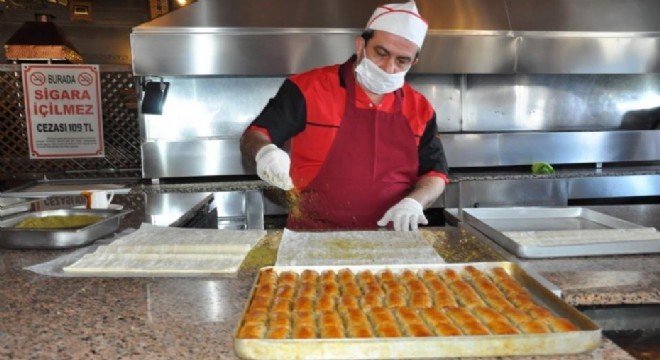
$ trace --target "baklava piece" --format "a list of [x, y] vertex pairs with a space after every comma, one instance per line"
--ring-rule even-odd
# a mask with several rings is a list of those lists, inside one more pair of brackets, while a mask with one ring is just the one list
[[404, 333], [410, 336], [417, 337], [426, 337], [433, 336], [433, 333], [424, 322], [415, 309], [408, 307], [401, 307], [394, 310], [395, 315], [404, 331]]
[[316, 299], [316, 310], [321, 311], [325, 311], [334, 310], [336, 303], [336, 297], [331, 295], [323, 294], [325, 295], [322, 295]]
[[529, 322], [534, 319], [527, 313], [512, 306], [509, 306], [498, 309], [508, 320], [514, 324], [520, 324]]
[[420, 309], [421, 308], [429, 308], [433, 306], [433, 302], [431, 296], [426, 292], [413, 292], [410, 297], [410, 306]]
[[359, 299], [358, 297], [350, 296], [341, 296], [338, 301], [337, 306], [338, 311], [341, 313], [348, 312], [348, 310], [353, 309], [360, 309], [360, 304]]
[[535, 334], [542, 333], [547, 333], [552, 332], [548, 326], [544, 322], [540, 320], [532, 320], [518, 324], [518, 328], [525, 333]]
[[336, 282], [336, 273], [332, 270], [326, 270], [322, 272], [320, 276], [319, 282]]
[[294, 312], [311, 313], [314, 311], [314, 301], [312, 298], [306, 297], [298, 297], [300, 298], [296, 298], [293, 302], [293, 306]]
[[292, 300], [295, 294], [295, 287], [289, 284], [283, 284], [278, 286], [276, 289], [275, 296], [277, 298]]
[[507, 296], [511, 294], [526, 293], [526, 290], [512, 277], [507, 272], [504, 268], [496, 267], [491, 270], [494, 282]]
[[407, 305], [406, 299], [405, 297], [405, 293], [399, 292], [392, 292], [387, 294], [385, 298], [385, 303], [387, 307], [394, 308], [405, 306]]
[[315, 298], [316, 296], [316, 286], [312, 284], [306, 283], [301, 283], [298, 287], [296, 294], [297, 297], [304, 297]]
[[318, 282], [319, 276], [318, 272], [314, 271], [315, 270], [305, 269], [300, 275], [300, 282], [304, 284], [309, 284], [314, 285]]
[[346, 285], [344, 284], [352, 283], [357, 284], [356, 281], [355, 277], [353, 273], [350, 269], [341, 269], [337, 274], [337, 281], [339, 284]]
[[529, 307], [526, 308], [527, 315], [528, 314], [533, 318], [535, 319], [546, 320], [550, 319], [554, 317], [554, 314], [549, 310], [543, 307], [536, 305]]
[[313, 326], [307, 326], [302, 325], [298, 326], [294, 326], [292, 332], [292, 338], [299, 339], [313, 339], [317, 337], [316, 332]]
[[276, 313], [282, 313], [289, 314], [291, 311], [292, 306], [292, 302], [288, 299], [284, 298], [276, 298], [271, 308], [271, 312]]
[[268, 311], [264, 310], [249, 310], [245, 313], [243, 321], [246, 324], [265, 324], [268, 318]]
[[368, 317], [370, 318], [371, 322], [374, 326], [377, 334], [381, 337], [401, 337], [402, 334], [399, 328], [395, 317], [389, 308], [373, 308], [369, 313]]
[[248, 309], [250, 312], [262, 310], [260, 311], [268, 311], [270, 307], [271, 302], [271, 298], [267, 297], [255, 296], [252, 300]]
[[257, 285], [269, 284], [275, 286], [277, 283], [278, 278], [278, 274], [276, 272], [273, 268], [266, 268], [261, 271], [259, 277], [258, 283]]
[[266, 327], [263, 323], [261, 324], [246, 324], [242, 326], [238, 333], [238, 337], [244, 339], [258, 339], [263, 338], [266, 332]]
[[463, 270], [463, 277], [469, 280], [477, 280], [477, 279], [486, 277], [486, 275], [475, 267], [471, 265], [467, 265]]
[[270, 298], [274, 296], [275, 290], [276, 289], [275, 285], [271, 284], [261, 284], [256, 286], [256, 288], [254, 292], [254, 296], [261, 297]]
[[324, 281], [326, 282], [321, 282], [319, 285], [319, 295], [322, 296], [339, 296], [340, 292], [339, 286], [336, 282], [330, 281]]
[[298, 281], [299, 275], [296, 273], [292, 271], [284, 271], [279, 274], [278, 281], [278, 285], [285, 284], [295, 286]]
[[572, 323], [567, 319], [558, 317], [554, 317], [550, 319], [544, 320], [549, 326], [553, 332], [560, 332], [577, 331], [580, 329]]
[[401, 273], [399, 277], [403, 282], [407, 282], [411, 280], [417, 280], [417, 275], [412, 271], [408, 269], [406, 269]]
[[332, 326], [341, 328], [343, 325], [341, 318], [337, 312], [333, 311], [322, 311], [319, 315], [319, 325], [321, 328], [326, 327], [330, 327]]
[[456, 297], [457, 301], [462, 305], [468, 308], [479, 306], [484, 306], [485, 304], [481, 298], [471, 286], [467, 282], [463, 281], [455, 281], [448, 286], [452, 291]]
[[501, 335], [512, 335], [521, 333], [516, 328], [507, 321], [492, 321], [494, 322], [487, 323], [486, 326], [492, 334]]
[[446, 269], [442, 271], [439, 274], [442, 279], [446, 284], [450, 284], [456, 281], [461, 281], [463, 280], [459, 273], [457, 272], [453, 269]]
[[320, 337], [325, 339], [332, 338], [344, 338], [346, 337], [342, 328], [338, 326], [325, 326], [320, 328]]
[[479, 307], [475, 307], [471, 309], [472, 313], [480, 319], [482, 323], [487, 324], [494, 322], [508, 322], [506, 317], [490, 307], [481, 306]]
[[426, 308], [420, 310], [419, 313], [422, 318], [429, 326], [434, 333], [439, 336], [457, 336], [462, 335], [461, 330], [457, 327], [454, 324], [440, 309], [434, 308]]
[[290, 328], [290, 314], [286, 313], [274, 313], [269, 316], [267, 324], [268, 324], [268, 328], [280, 327], [281, 328]]
[[359, 272], [356, 277], [358, 283], [364, 290], [368, 284], [377, 284], [378, 282], [377, 278], [376, 277], [372, 272], [368, 270], [364, 270]]
[[398, 282], [397, 276], [390, 270], [389, 269], [385, 269], [379, 273], [377, 277], [378, 277], [379, 281], [381, 284], [385, 282]]
[[489, 330], [482, 324], [478, 320], [475, 316], [470, 313], [467, 309], [460, 307], [450, 307], [442, 309], [445, 313], [461, 330], [464, 334], [469, 335], [485, 335], [490, 334]]
[[360, 304], [361, 308], [365, 311], [368, 311], [374, 308], [382, 307], [383, 305], [383, 297], [377, 294], [373, 293], [368, 293], [366, 294], [360, 298]]
[[344, 296], [353, 296], [358, 297], [362, 295], [362, 292], [360, 287], [355, 283], [347, 283], [342, 285], [341, 292]]
[[412, 279], [414, 280], [409, 280], [405, 282], [405, 286], [406, 286], [409, 293], [429, 293], [429, 289], [427, 287], [422, 281], [417, 279]]
[[524, 293], [517, 293], [515, 294], [507, 294], [507, 299], [516, 307], [522, 310], [527, 311], [534, 308], [537, 308], [538, 306], [528, 294]]
[[266, 333], [265, 338], [270, 339], [285, 339], [289, 338], [290, 332], [290, 328], [288, 327], [269, 327], [268, 331]]
[[292, 322], [294, 327], [300, 327], [304, 326], [313, 328], [315, 326], [315, 322], [314, 313], [310, 312], [300, 312], [294, 311], [292, 314]]

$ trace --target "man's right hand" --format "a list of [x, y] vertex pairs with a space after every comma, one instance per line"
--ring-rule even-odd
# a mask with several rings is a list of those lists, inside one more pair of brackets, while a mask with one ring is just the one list
[[290, 166], [290, 158], [288, 154], [273, 144], [269, 144], [262, 147], [257, 153], [255, 158], [258, 176], [263, 180], [283, 190], [287, 191], [293, 188], [292, 180], [289, 174]]

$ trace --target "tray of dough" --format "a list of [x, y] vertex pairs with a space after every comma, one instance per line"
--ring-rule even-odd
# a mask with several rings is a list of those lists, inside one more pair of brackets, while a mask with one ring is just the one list
[[660, 233], [654, 227], [646, 227], [582, 207], [514, 207], [510, 208], [471, 208], [462, 210], [463, 220], [511, 252], [523, 258], [548, 258], [555, 257], [650, 253], [660, 252]]
[[19, 249], [60, 249], [78, 247], [90, 244], [99, 239], [115, 232], [119, 228], [121, 217], [133, 211], [129, 209], [123, 210], [99, 209], [56, 209], [58, 210], [34, 211], [22, 212], [0, 218], [0, 247]]
[[258, 275], [235, 331], [234, 349], [238, 356], [245, 359], [386, 359], [571, 354], [592, 351], [600, 345], [602, 331], [595, 323], [542, 286], [517, 265], [509, 262], [482, 263], [372, 266], [315, 266], [265, 267]]

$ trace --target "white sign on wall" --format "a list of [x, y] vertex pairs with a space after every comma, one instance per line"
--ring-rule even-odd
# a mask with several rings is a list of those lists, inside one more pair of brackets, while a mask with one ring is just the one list
[[35, 64], [22, 64], [22, 70], [30, 159], [78, 158], [83, 157], [103, 157], [104, 153], [99, 65]]

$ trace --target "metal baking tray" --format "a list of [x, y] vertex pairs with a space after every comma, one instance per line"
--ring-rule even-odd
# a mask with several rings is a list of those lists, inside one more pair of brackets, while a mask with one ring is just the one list
[[[52, 249], [76, 247], [86, 245], [117, 230], [122, 216], [131, 212], [133, 210], [79, 209], [60, 209], [56, 210], [25, 212], [5, 217], [0, 220], [0, 247], [19, 249]], [[66, 215], [96, 215], [101, 216], [100, 220], [85, 227], [61, 229], [24, 229], [14, 227], [22, 220], [33, 217], [60, 216]]]
[[348, 268], [355, 272], [370, 270], [375, 273], [385, 269], [398, 273], [408, 269], [415, 271], [427, 268], [436, 271], [450, 268], [460, 272], [466, 265], [471, 265], [484, 272], [495, 267], [502, 267], [523, 286], [527, 289], [537, 303], [544, 306], [557, 315], [568, 319], [580, 329], [571, 332], [540, 334], [427, 337], [376, 338], [311, 339], [288, 339], [284, 340], [262, 339], [238, 339], [238, 332], [255, 290], [256, 279], [234, 334], [234, 350], [239, 357], [245, 359], [390, 359], [462, 357], [571, 354], [587, 352], [596, 349], [601, 341], [601, 330], [598, 325], [580, 312], [559, 298], [531, 277], [517, 264], [509, 262], [489, 262], [483, 263], [399, 265], [377, 266], [312, 266], [270, 267], [278, 272], [289, 271], [300, 273], [306, 269], [315, 270], [320, 273], [325, 270], [339, 270]]
[[17, 197], [0, 197], [0, 217], [6, 216], [17, 213], [21, 212], [30, 211], [33, 203], [39, 201], [38, 199], [27, 198]]
[[37, 180], [31, 181], [13, 188], [6, 190], [1, 196], [7, 196], [37, 198], [46, 198], [53, 195], [80, 195], [80, 192], [86, 190], [111, 190], [116, 194], [128, 194], [139, 179], [131, 178], [112, 178], [110, 179], [85, 179]]
[[[512, 207], [510, 208], [471, 208], [462, 210], [463, 220], [514, 254], [526, 258], [538, 258], [627, 254], [660, 252], [660, 234], [653, 228], [646, 227], [582, 207]], [[524, 232], [527, 241], [509, 236], [513, 232]]]

